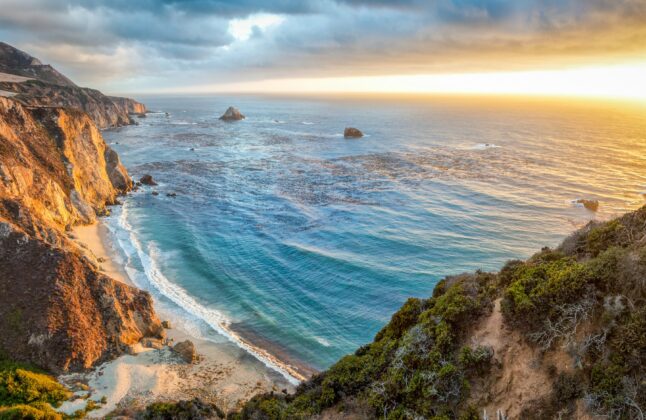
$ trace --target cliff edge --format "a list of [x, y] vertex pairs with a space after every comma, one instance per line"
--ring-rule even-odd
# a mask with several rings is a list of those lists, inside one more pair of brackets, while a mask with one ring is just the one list
[[17, 361], [30, 362], [54, 372], [88, 368], [97, 362], [117, 356], [144, 337], [162, 337], [163, 329], [153, 310], [151, 297], [147, 293], [113, 280], [100, 272], [96, 263], [85, 257], [82, 251], [68, 238], [66, 231], [73, 225], [90, 223], [121, 195], [132, 187], [132, 181], [116, 155], [105, 143], [93, 120], [81, 110], [53, 107], [29, 107], [13, 99], [0, 97], [0, 291], [0, 354]]
[[144, 105], [130, 98], [110, 97], [95, 89], [80, 87], [49, 65], [44, 65], [36, 58], [23, 51], [4, 43], [0, 42], [0, 89], [25, 105], [43, 107], [62, 107], [79, 109], [87, 113], [98, 127], [102, 129], [122, 126], [135, 123], [129, 114], [143, 114], [147, 111]]

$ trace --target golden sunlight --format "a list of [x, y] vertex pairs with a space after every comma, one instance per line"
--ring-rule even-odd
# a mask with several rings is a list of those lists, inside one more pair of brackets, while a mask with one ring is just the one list
[[[646, 100], [646, 62], [612, 66], [575, 68], [571, 69], [509, 72], [417, 75], [401, 75], [322, 78], [274, 79], [212, 86], [213, 90], [221, 92], [312, 93], [407, 93], [484, 94], [596, 97]], [[200, 86], [196, 91], [204, 91], [204, 87]]]

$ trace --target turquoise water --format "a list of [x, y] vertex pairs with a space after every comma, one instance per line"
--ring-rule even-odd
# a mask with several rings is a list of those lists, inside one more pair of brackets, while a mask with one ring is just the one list
[[[264, 348], [288, 363], [321, 369], [370, 340], [409, 296], [429, 296], [436, 282], [444, 276], [477, 269], [496, 270], [508, 259], [526, 257], [542, 246], [556, 246], [570, 231], [594, 218], [605, 218], [642, 205], [646, 179], [646, 120], [644, 110], [611, 105], [443, 99], [412, 100], [242, 97], [141, 97], [153, 113], [136, 125], [105, 132], [106, 141], [117, 150], [133, 178], [149, 172], [159, 183], [156, 197], [149, 186], [129, 196], [110, 219], [111, 228], [125, 252], [129, 274], [137, 285], [150, 291], [165, 308], [190, 321], [196, 333], [216, 341], [231, 339], [272, 365], [257, 349]], [[234, 124], [217, 120], [229, 105], [237, 105], [248, 118]], [[345, 126], [357, 126], [368, 135], [360, 140], [345, 140], [341, 134]], [[580, 197], [601, 200], [596, 214], [573, 202]]]

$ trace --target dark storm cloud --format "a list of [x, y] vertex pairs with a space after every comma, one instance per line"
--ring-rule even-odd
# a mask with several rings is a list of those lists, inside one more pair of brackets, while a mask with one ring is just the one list
[[[126, 89], [232, 81], [270, 77], [328, 76], [482, 70], [541, 65], [550, 60], [582, 61], [598, 55], [634, 55], [642, 52], [646, 41], [646, 0], [280, 0], [276, 1], [242, 0], [234, 1], [212, 0], [0, 0], [0, 37], [60, 67], [82, 83]], [[254, 19], [260, 14], [281, 15], [279, 23], [264, 28], [251, 21], [247, 36], [235, 35], [229, 28], [233, 19]]]

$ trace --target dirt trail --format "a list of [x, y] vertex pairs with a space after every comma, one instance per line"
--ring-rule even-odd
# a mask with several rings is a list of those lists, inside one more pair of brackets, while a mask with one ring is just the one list
[[484, 380], [479, 380], [474, 383], [471, 394], [472, 402], [478, 407], [485, 409], [490, 418], [495, 418], [497, 410], [501, 410], [510, 418], [519, 418], [524, 403], [548, 395], [551, 391], [551, 381], [547, 375], [545, 367], [540, 365], [538, 353], [527, 345], [518, 332], [510, 330], [505, 326], [500, 308], [502, 299], [498, 299], [491, 314], [482, 320], [476, 327], [472, 337], [472, 344], [490, 346], [494, 349], [494, 365], [490, 375]]

